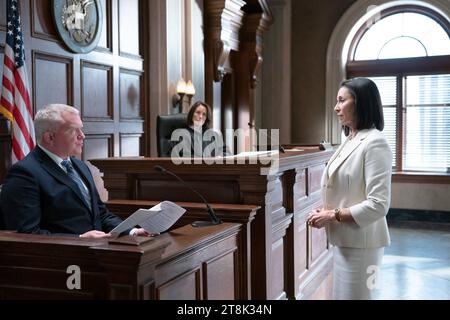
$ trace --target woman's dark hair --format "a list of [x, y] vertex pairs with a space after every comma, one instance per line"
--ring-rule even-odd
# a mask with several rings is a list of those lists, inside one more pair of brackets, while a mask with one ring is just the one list
[[[359, 130], [368, 129], [374, 127], [381, 131], [384, 129], [384, 120], [382, 103], [379, 91], [376, 85], [372, 80], [365, 78], [355, 78], [346, 80], [341, 83], [340, 87], [346, 87], [354, 100], [355, 106], [354, 111], [355, 129]], [[344, 125], [344, 132], [347, 137], [350, 132], [350, 128]]]
[[204, 106], [206, 109], [206, 118], [205, 122], [202, 127], [204, 131], [210, 128], [211, 116], [211, 109], [209, 105], [202, 101], [196, 101], [192, 106], [189, 111], [187, 116], [188, 126], [192, 126], [194, 124], [193, 121], [193, 116], [196, 110], [199, 106]]

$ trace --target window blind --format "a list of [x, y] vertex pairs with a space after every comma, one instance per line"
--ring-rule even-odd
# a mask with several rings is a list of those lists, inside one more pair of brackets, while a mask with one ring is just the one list
[[406, 107], [406, 113], [405, 122], [406, 132], [403, 155], [403, 164], [404, 170], [408, 170], [450, 172], [450, 74], [443, 74], [441, 75], [429, 75], [411, 76], [405, 77]]
[[397, 100], [397, 81], [395, 76], [393, 77], [370, 77], [371, 80], [375, 82], [379, 90], [382, 102], [384, 115], [385, 125], [383, 132], [386, 138], [391, 149], [393, 158], [392, 166], [395, 170], [396, 164], [396, 149], [397, 143], [396, 139], [397, 131], [397, 112], [396, 108]]

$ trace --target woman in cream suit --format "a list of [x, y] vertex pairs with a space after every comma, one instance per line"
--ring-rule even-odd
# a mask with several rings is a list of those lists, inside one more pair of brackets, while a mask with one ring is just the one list
[[343, 82], [337, 96], [337, 103], [334, 109], [342, 125], [347, 138], [331, 158], [322, 176], [322, 191], [324, 208], [310, 213], [307, 224], [316, 228], [326, 227], [329, 241], [333, 246], [334, 261], [333, 266], [333, 299], [372, 299], [373, 290], [377, 288], [379, 277], [379, 269], [384, 251], [384, 247], [390, 245], [390, 240], [386, 217], [390, 203], [392, 154], [385, 138], [380, 131], [384, 128], [383, 111], [379, 92], [374, 82], [365, 78], [355, 78]]

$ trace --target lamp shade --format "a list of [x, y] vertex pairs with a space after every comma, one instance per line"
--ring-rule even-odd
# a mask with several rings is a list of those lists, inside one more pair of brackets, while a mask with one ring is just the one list
[[184, 79], [180, 79], [177, 83], [177, 87], [176, 89], [177, 93], [181, 94], [185, 94], [186, 92], [186, 81], [185, 83]]
[[187, 90], [184, 92], [188, 95], [194, 96], [196, 92], [195, 89], [195, 88], [191, 80], [190, 79], [186, 85], [185, 89]]

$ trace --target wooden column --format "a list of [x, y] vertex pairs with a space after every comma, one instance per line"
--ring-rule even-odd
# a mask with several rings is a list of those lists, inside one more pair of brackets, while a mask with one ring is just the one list
[[257, 88], [257, 96], [261, 100], [256, 105], [256, 123], [258, 127], [268, 129], [279, 129], [280, 144], [289, 144], [291, 141], [291, 108], [291, 74], [292, 70], [291, 57], [291, 0], [268, 0], [273, 16], [273, 23], [268, 31], [264, 35], [264, 46], [263, 50], [264, 58], [264, 62], [261, 69], [261, 79], [260, 84]]
[[243, 0], [209, 0], [205, 2], [205, 57], [205, 98], [207, 103], [210, 104], [213, 110], [213, 124], [215, 129], [222, 130], [222, 89], [220, 84], [224, 80], [225, 74], [233, 72], [230, 62], [230, 54], [232, 50], [239, 51], [239, 31], [242, 25], [243, 15], [244, 14], [241, 10], [245, 3]]
[[[249, 129], [249, 123], [254, 125], [255, 113], [254, 91], [258, 82], [258, 74], [263, 60], [262, 55], [262, 36], [272, 22], [272, 14], [265, 0], [213, 0], [205, 2], [205, 73], [206, 85], [205, 92], [206, 100], [212, 107], [214, 128], [223, 131], [227, 129]], [[249, 150], [250, 142], [248, 138], [240, 148], [240, 150]]]
[[[237, 98], [237, 128], [246, 129], [255, 127], [255, 90], [259, 82], [258, 77], [263, 61], [262, 49], [263, 39], [262, 40], [263, 33], [267, 31], [272, 22], [272, 14], [266, 2], [267, 1], [247, 0], [246, 5], [242, 8], [245, 13], [244, 23], [240, 33], [241, 46], [239, 54], [236, 60], [236, 76]], [[249, 150], [251, 141], [245, 141], [245, 150]]]

